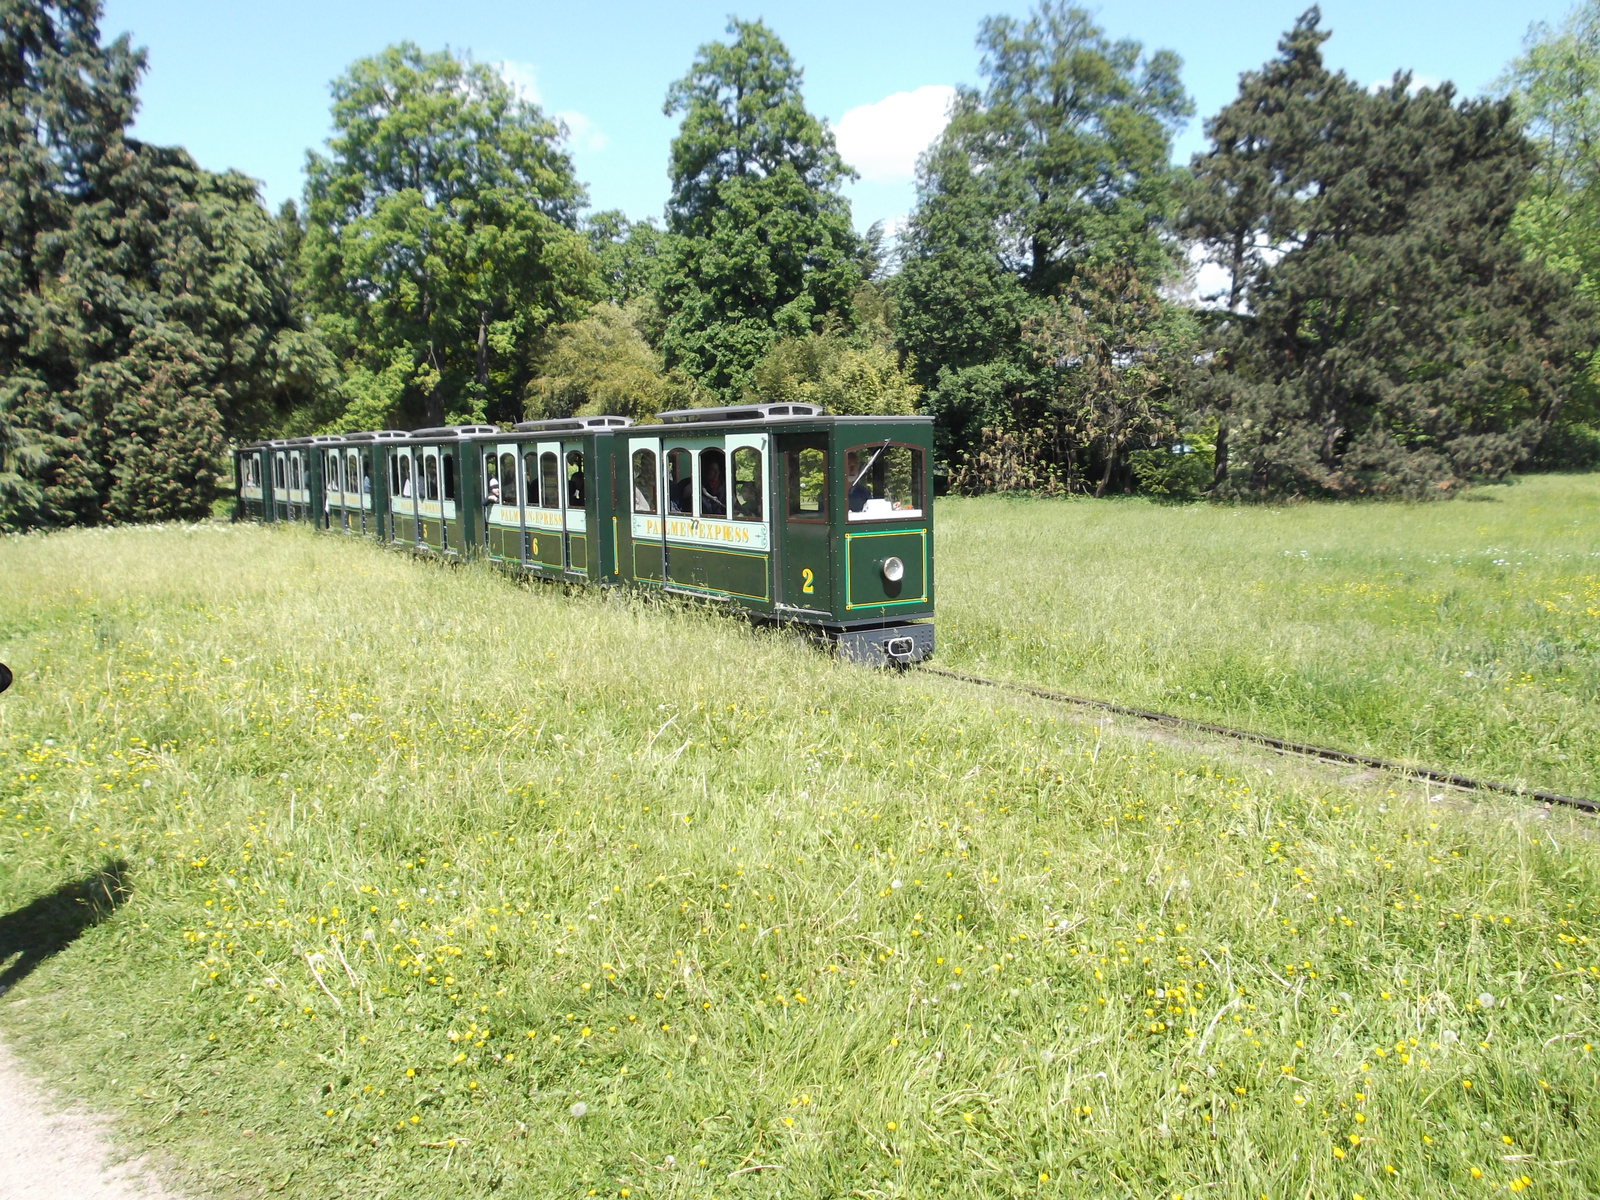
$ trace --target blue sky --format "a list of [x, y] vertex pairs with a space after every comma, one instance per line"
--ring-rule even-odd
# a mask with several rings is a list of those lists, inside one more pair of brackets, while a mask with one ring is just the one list
[[[400, 40], [470, 52], [480, 61], [497, 62], [572, 128], [571, 152], [595, 208], [621, 208], [633, 217], [659, 216], [667, 193], [667, 149], [676, 124], [660, 113], [665, 90], [685, 72], [699, 44], [722, 36], [729, 10], [768, 21], [805, 69], [808, 106], [840, 128], [842, 148], [865, 177], [850, 188], [857, 225], [904, 216], [914, 201], [910, 162], [939, 125], [939, 111], [951, 85], [978, 81], [974, 36], [981, 16], [997, 12], [1026, 13], [1025, 3], [996, 0], [885, 3], [812, 0], [806, 3], [550, 3], [545, 0], [274, 0], [271, 4], [218, 0], [108, 0], [102, 27], [108, 38], [125, 31], [150, 54], [136, 132], [149, 141], [186, 146], [208, 169], [237, 168], [262, 181], [264, 198], [273, 206], [300, 194], [305, 152], [328, 136], [328, 83], [353, 60]], [[1472, 94], [1488, 87], [1517, 52], [1531, 21], [1559, 21], [1567, 0], [1330, 0], [1322, 6], [1329, 62], [1369, 84], [1406, 67], [1428, 82], [1449, 79]], [[1239, 73], [1265, 61], [1307, 0], [1238, 0], [1230, 4], [1128, 0], [1090, 7], [1109, 33], [1180, 53], [1198, 114], [1176, 146], [1180, 162], [1204, 145], [1200, 121], [1232, 98]]]

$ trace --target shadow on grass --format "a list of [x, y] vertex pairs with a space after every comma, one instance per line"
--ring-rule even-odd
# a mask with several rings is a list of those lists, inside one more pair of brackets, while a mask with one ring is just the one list
[[0, 918], [0, 966], [15, 958], [0, 974], [0, 996], [4, 994], [47, 959], [68, 947], [86, 930], [108, 919], [132, 895], [126, 861], [109, 861], [97, 871], [81, 879], [64, 884]]

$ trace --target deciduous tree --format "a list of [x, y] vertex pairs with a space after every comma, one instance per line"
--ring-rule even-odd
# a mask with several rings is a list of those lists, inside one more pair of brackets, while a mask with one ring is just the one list
[[1180, 59], [1170, 51], [1145, 52], [1137, 41], [1110, 39], [1085, 11], [1055, 0], [1044, 0], [1025, 21], [1003, 16], [984, 19], [978, 37], [984, 87], [959, 89], [949, 124], [920, 167], [918, 206], [903, 241], [903, 267], [897, 282], [902, 346], [912, 352], [941, 428], [941, 451], [954, 459], [975, 448], [980, 428], [1032, 430], [1044, 401], [1043, 386], [1021, 338], [1022, 323], [1080, 270], [1112, 263], [1132, 264], [1142, 278], [1157, 280], [1172, 267], [1172, 249], [1162, 232], [1175, 207], [1175, 174], [1169, 162], [1172, 137], [1193, 107], [1180, 84]]
[[577, 318], [599, 291], [592, 254], [575, 224], [584, 193], [560, 144], [564, 131], [488, 66], [444, 52], [428, 54], [405, 42], [354, 64], [333, 86], [333, 135], [326, 155], [309, 154], [304, 254], [308, 291], [344, 372], [348, 423], [361, 426], [518, 418], [540, 340], [550, 326]]

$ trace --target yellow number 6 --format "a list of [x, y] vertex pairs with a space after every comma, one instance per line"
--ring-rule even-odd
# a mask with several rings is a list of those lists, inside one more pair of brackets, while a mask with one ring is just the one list
[[814, 593], [814, 577], [812, 569], [808, 568], [802, 568], [803, 587], [802, 588], [803, 593], [810, 594]]
[[530, 557], [535, 557], [539, 554], [537, 538], [530, 538]]

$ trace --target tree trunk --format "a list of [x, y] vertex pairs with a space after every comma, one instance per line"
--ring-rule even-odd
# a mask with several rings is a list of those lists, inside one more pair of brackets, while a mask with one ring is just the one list
[[1103, 498], [1109, 484], [1114, 468], [1116, 456], [1116, 449], [1114, 445], [1109, 445], [1104, 471], [1095, 492], [1095, 498]]
[[479, 325], [476, 354], [476, 365], [475, 380], [479, 386], [486, 389], [488, 381], [487, 358], [487, 311], [480, 309], [479, 314]]
[[1219, 488], [1226, 482], [1228, 471], [1228, 424], [1225, 416], [1219, 420], [1214, 455], [1213, 488]]

